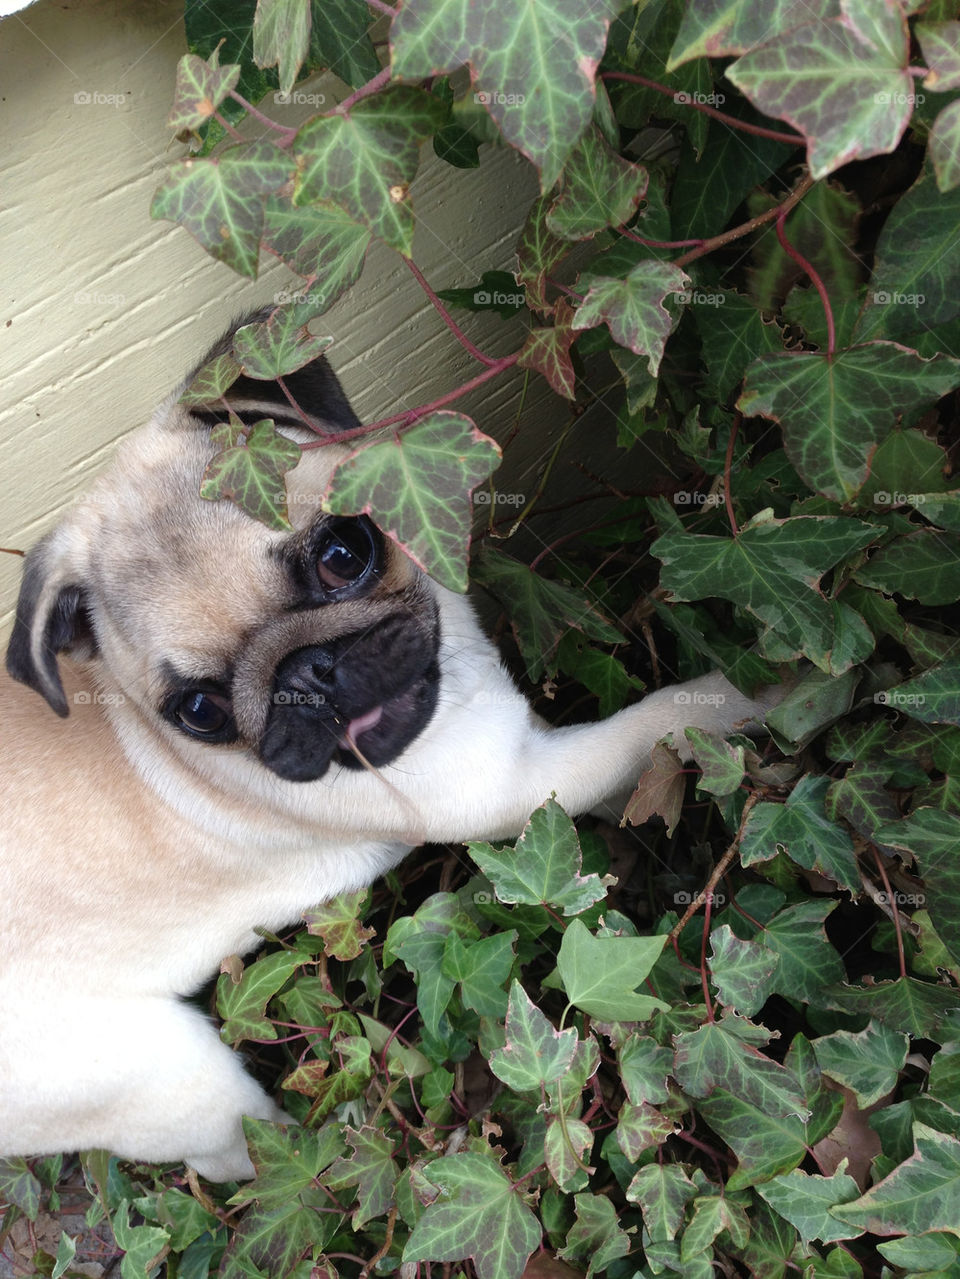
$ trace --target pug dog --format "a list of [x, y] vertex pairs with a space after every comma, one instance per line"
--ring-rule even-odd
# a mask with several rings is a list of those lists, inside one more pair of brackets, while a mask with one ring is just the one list
[[[328, 477], [349, 450], [334, 441], [305, 451], [286, 481], [292, 532], [267, 529], [230, 502], [201, 499], [200, 479], [218, 448], [210, 431], [226, 414], [178, 403], [190, 376], [148, 423], [125, 438], [111, 467], [27, 557], [0, 700], [3, 820], [0, 862], [0, 1156], [35, 1156], [94, 1147], [144, 1162], [183, 1161], [212, 1181], [252, 1177], [241, 1116], [284, 1122], [284, 1116], [198, 1009], [186, 1001], [228, 957], [257, 947], [258, 929], [282, 930], [319, 902], [370, 883], [419, 843], [516, 838], [533, 810], [553, 793], [571, 815], [594, 809], [607, 797], [629, 793], [657, 741], [692, 724], [722, 734], [762, 717], [766, 704], [749, 700], [718, 674], [653, 693], [603, 722], [554, 729], [533, 713], [502, 666], [466, 599], [426, 577], [366, 516], [335, 518], [320, 509]], [[284, 380], [315, 431], [329, 438], [360, 425], [328, 364], [321, 357]], [[231, 408], [246, 424], [270, 416], [291, 439], [314, 439], [277, 384], [243, 376], [226, 393]], [[198, 365], [231, 348], [232, 331]]]

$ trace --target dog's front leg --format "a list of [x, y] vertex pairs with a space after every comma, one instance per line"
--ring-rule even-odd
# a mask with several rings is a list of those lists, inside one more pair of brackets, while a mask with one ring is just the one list
[[704, 677], [654, 692], [638, 703], [601, 722], [558, 728], [550, 727], [527, 708], [507, 724], [501, 722], [499, 734], [463, 746], [459, 787], [448, 793], [447, 803], [432, 806], [438, 828], [429, 837], [442, 839], [511, 838], [519, 834], [531, 812], [553, 793], [571, 816], [592, 810], [611, 797], [628, 795], [649, 763], [654, 744], [670, 732], [682, 755], [687, 744], [682, 730], [694, 726], [723, 735], [742, 725], [756, 725], [783, 694], [778, 687], [757, 699], [747, 698], [717, 671]]

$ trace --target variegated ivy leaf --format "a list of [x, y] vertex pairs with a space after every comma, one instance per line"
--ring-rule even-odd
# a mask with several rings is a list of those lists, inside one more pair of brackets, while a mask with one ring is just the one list
[[282, 186], [290, 177], [292, 164], [289, 157], [267, 140], [231, 146], [216, 157], [186, 159], [175, 163], [155, 193], [151, 207], [151, 217], [177, 222], [190, 232], [208, 252], [240, 274], [255, 277], [257, 273], [260, 239], [264, 218], [264, 196]]
[[518, 262], [517, 281], [524, 287], [528, 304], [533, 310], [544, 311], [549, 309], [546, 294], [546, 277], [571, 250], [573, 244], [552, 233], [547, 224], [547, 215], [552, 203], [552, 196], [541, 196], [532, 205], [517, 245], [517, 258]]
[[253, 47], [254, 61], [261, 68], [277, 65], [281, 92], [288, 95], [306, 58], [310, 44], [311, 10], [310, 0], [258, 0], [253, 27]]
[[896, 424], [899, 414], [911, 415], [928, 406], [960, 384], [960, 362], [942, 354], [925, 361], [913, 351], [891, 342], [870, 342], [838, 352], [831, 358], [821, 353], [787, 352], [762, 356], [747, 367], [746, 388], [736, 404], [745, 414], [766, 416], [780, 423], [787, 455], [805, 482], [818, 492], [841, 502], [852, 496], [866, 481], [875, 449]]
[[222, 448], [208, 463], [200, 488], [201, 498], [213, 501], [229, 499], [254, 518], [271, 528], [289, 531], [284, 475], [296, 465], [300, 457], [300, 446], [279, 433], [271, 419], [264, 419], [247, 428], [231, 413], [230, 423], [214, 428], [210, 438]]
[[470, 492], [500, 464], [500, 449], [494, 441], [480, 432], [469, 418], [456, 412], [436, 411], [426, 415], [403, 434], [363, 446], [339, 464], [331, 478], [322, 509], [335, 514], [368, 514], [384, 534], [392, 538], [418, 566], [446, 587], [460, 592], [467, 590], [467, 562], [472, 516]]
[[307, 330], [302, 304], [295, 303], [287, 306], [281, 305], [264, 321], [242, 326], [234, 335], [233, 352], [246, 374], [257, 379], [270, 380], [282, 377], [297, 370], [321, 355], [333, 342], [333, 336], [315, 336]]
[[179, 402], [188, 407], [210, 405], [218, 402], [243, 371], [241, 366], [231, 353], [227, 352], [215, 358], [199, 370], [181, 396]]
[[874, 0], [844, 0], [842, 18], [808, 22], [742, 56], [726, 70], [727, 77], [766, 115], [788, 121], [807, 138], [809, 172], [820, 179], [849, 161], [894, 151], [909, 121], [913, 107], [912, 78], [908, 69], [909, 39], [905, 15], [898, 5], [877, 5]]
[[209, 120], [220, 104], [239, 80], [241, 69], [238, 65], [218, 66], [216, 53], [207, 61], [194, 54], [187, 54], [182, 57], [178, 64], [174, 103], [166, 123], [178, 130], [200, 128]]
[[556, 393], [570, 399], [575, 399], [575, 373], [569, 350], [578, 335], [572, 326], [573, 310], [564, 298], [557, 303], [554, 326], [531, 329], [520, 355], [518, 363], [520, 367], [534, 369], [542, 374]]
[[667, 71], [673, 71], [683, 63], [699, 57], [724, 57], [745, 53], [785, 33], [794, 27], [819, 19], [839, 16], [839, 0], [769, 0], [761, 6], [753, 0], [699, 0], [687, 7], [667, 65]]
[[298, 205], [327, 200], [343, 208], [353, 220], [366, 227], [392, 247], [409, 257], [415, 220], [406, 193], [418, 166], [420, 144], [443, 124], [448, 110], [436, 97], [410, 86], [396, 85], [359, 102], [346, 113], [314, 118], [301, 129], [293, 143], [297, 166], [294, 203]]
[[950, 20], [937, 22], [921, 22], [916, 25], [915, 32], [929, 72], [923, 82], [925, 88], [942, 92], [960, 88], [960, 21]]
[[929, 155], [934, 168], [938, 187], [941, 192], [951, 190], [960, 185], [960, 101], [953, 101], [941, 111], [934, 122], [929, 138]]
[[505, 1022], [506, 1040], [504, 1048], [494, 1051], [490, 1058], [490, 1068], [497, 1077], [515, 1092], [538, 1092], [543, 1085], [561, 1078], [570, 1067], [577, 1044], [577, 1032], [573, 1027], [559, 1032], [538, 1007], [534, 1005], [520, 983], [514, 980], [511, 986]]
[[606, 323], [615, 342], [639, 355], [646, 355], [649, 374], [656, 376], [674, 319], [662, 304], [667, 294], [681, 294], [689, 279], [681, 269], [667, 262], [648, 260], [640, 263], [623, 278], [593, 278], [587, 296], [574, 313], [573, 325], [574, 329], [588, 329]]
[[618, 0], [521, 0], [479, 4], [471, 0], [407, 0], [393, 20], [390, 35], [395, 75], [413, 79], [440, 74], [469, 63], [477, 100], [484, 105], [508, 142], [529, 157], [540, 171], [541, 191], [550, 191], [592, 115], [595, 101], [594, 75], [605, 46], [609, 25], [622, 6]]
[[548, 230], [565, 240], [578, 240], [588, 238], [608, 226], [619, 227], [632, 219], [647, 188], [648, 174], [643, 167], [621, 157], [607, 144], [598, 128], [594, 125], [578, 143], [565, 165], [560, 181], [560, 192], [545, 217]]
[[372, 234], [336, 205], [318, 204], [297, 208], [285, 195], [273, 194], [266, 200], [263, 234], [263, 246], [278, 255], [290, 269], [311, 280], [309, 287], [275, 298], [279, 302], [308, 300], [316, 304], [318, 314], [329, 307], [360, 275]]

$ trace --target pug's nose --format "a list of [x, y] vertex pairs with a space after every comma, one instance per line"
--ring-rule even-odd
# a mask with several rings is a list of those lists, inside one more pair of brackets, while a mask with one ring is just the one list
[[329, 649], [319, 645], [315, 645], [292, 651], [278, 666], [275, 673], [275, 694], [292, 702], [326, 708], [328, 713], [333, 712], [334, 673], [335, 657]]

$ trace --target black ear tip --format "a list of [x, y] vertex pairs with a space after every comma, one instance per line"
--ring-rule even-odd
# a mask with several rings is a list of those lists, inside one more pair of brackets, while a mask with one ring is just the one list
[[[6, 667], [11, 677], [38, 692], [61, 718], [68, 717], [69, 709], [57, 663], [57, 654], [71, 648], [83, 637], [87, 622], [81, 587], [72, 583], [62, 587], [50, 603], [45, 603], [45, 585], [48, 579], [47, 547], [42, 542], [27, 558], [13, 629], [6, 657]], [[35, 637], [40, 639], [39, 653], [34, 645]]]

